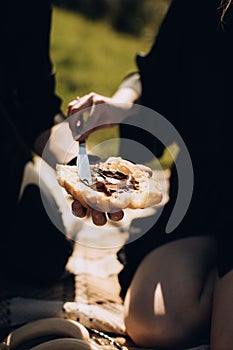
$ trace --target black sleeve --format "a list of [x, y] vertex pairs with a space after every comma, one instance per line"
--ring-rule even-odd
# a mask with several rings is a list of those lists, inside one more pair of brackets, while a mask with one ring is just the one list
[[[171, 5], [160, 27], [158, 34], [150, 51], [145, 56], [137, 55], [137, 62], [142, 84], [142, 92], [141, 103], [159, 113], [171, 122], [183, 139], [190, 151], [194, 161], [203, 153], [202, 150], [207, 144], [211, 153], [211, 137], [217, 137], [218, 126], [215, 122], [222, 111], [226, 95], [224, 91], [227, 84], [227, 77], [232, 69], [229, 64], [226, 72], [226, 62], [230, 62], [232, 55], [229, 51], [231, 47], [232, 33], [226, 25], [222, 30], [220, 22], [219, 0], [206, 0], [199, 3], [193, 0], [173, 0]], [[199, 144], [197, 144], [195, 135], [198, 135]], [[210, 126], [214, 132], [210, 134]]]
[[[232, 129], [230, 124], [233, 114], [232, 92], [233, 70], [233, 54], [232, 50], [233, 34], [233, 6], [229, 8], [223, 23], [219, 22], [221, 14], [219, 10], [220, 1], [214, 0], [173, 0], [152, 47], [148, 54], [137, 57], [138, 68], [142, 84], [142, 92], [141, 103], [159, 112], [173, 124], [183, 139], [190, 153], [194, 170], [194, 188], [192, 200], [185, 217], [177, 229], [169, 237], [196, 235], [198, 233], [216, 235], [218, 242], [218, 269], [220, 277], [233, 269], [233, 258], [232, 249], [233, 245], [231, 217], [232, 209], [232, 186], [225, 180], [229, 177], [226, 167], [232, 157]], [[119, 260], [125, 266], [120, 273], [119, 279], [122, 289], [120, 294], [124, 297], [136, 269], [142, 258], [152, 249], [156, 248], [158, 241], [157, 231], [153, 230], [143, 236], [144, 244], [138, 240], [125, 246], [118, 253]], [[170, 200], [165, 208], [171, 206], [177, 192], [177, 188], [173, 191], [173, 185], [171, 180]], [[167, 210], [166, 208], [160, 218], [160, 222], [167, 223]], [[156, 226], [158, 233], [163, 235], [164, 231], [163, 227]], [[126, 130], [125, 137], [129, 137], [130, 130]], [[155, 140], [147, 138], [149, 144]]]
[[204, 64], [205, 58], [213, 53], [213, 49], [216, 31], [219, 25], [218, 6], [218, 0], [205, 0], [200, 3], [194, 0], [173, 0], [162, 22], [157, 35], [150, 51], [145, 55], [137, 55], [137, 63], [142, 82], [142, 103], [169, 118], [177, 119], [180, 98], [185, 88], [191, 92], [192, 74], [194, 69], [198, 70], [199, 59]]
[[53, 117], [60, 111], [61, 103], [61, 98], [55, 94], [55, 71], [50, 56], [50, 35], [52, 12], [52, 5], [50, 0], [40, 1], [34, 7], [29, 0], [20, 1], [14, 0], [4, 5], [4, 11], [1, 26], [1, 33], [3, 49], [1, 55], [1, 99], [4, 103], [16, 127], [30, 148], [32, 146], [35, 139], [41, 132], [53, 125]]

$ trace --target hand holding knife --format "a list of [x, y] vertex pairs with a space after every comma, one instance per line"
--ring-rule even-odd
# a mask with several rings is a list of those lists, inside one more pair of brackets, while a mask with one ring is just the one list
[[[89, 133], [85, 133], [83, 128], [85, 120], [85, 115], [81, 114], [77, 123], [74, 123], [72, 130], [74, 138], [79, 144], [76, 162], [78, 174], [83, 183], [89, 186], [92, 184], [92, 180], [89, 160], [88, 157], [85, 140]], [[119, 221], [124, 217], [124, 212], [121, 210], [111, 213], [105, 213], [95, 209], [87, 206], [83, 207], [82, 204], [75, 200], [72, 204], [72, 211], [74, 215], [81, 218], [85, 217], [87, 212], [87, 208], [90, 209], [90, 214], [92, 218], [93, 223], [98, 226], [103, 226], [107, 221], [107, 217], [113, 221]], [[78, 96], [76, 99], [76, 104], [79, 99]], [[72, 113], [70, 113], [70, 117], [72, 118]], [[75, 134], [77, 135], [74, 135], [74, 130], [76, 131]]]

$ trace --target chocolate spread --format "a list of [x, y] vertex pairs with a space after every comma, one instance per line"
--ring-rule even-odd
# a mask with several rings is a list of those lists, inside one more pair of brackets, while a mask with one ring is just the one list
[[91, 188], [99, 192], [104, 192], [107, 196], [111, 196], [114, 193], [121, 193], [140, 189], [139, 188], [139, 182], [135, 180], [132, 174], [125, 174], [117, 170], [108, 170], [102, 169], [98, 165], [94, 165], [96, 166], [91, 167], [92, 179], [92, 183]]

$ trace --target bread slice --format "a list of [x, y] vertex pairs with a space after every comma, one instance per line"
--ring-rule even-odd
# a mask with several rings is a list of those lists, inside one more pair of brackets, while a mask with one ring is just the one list
[[58, 183], [76, 200], [80, 201], [82, 205], [106, 212], [112, 212], [121, 209], [129, 208], [134, 209], [141, 209], [154, 206], [160, 204], [163, 198], [163, 193], [158, 180], [152, 176], [152, 174], [139, 166], [119, 157], [110, 157], [106, 161], [97, 163], [91, 165], [92, 181], [93, 182], [90, 186], [82, 182], [78, 174], [77, 166], [57, 164], [56, 171]]

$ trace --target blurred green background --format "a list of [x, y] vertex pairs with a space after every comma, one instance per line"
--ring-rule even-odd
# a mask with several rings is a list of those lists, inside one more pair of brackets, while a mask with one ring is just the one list
[[135, 53], [148, 51], [156, 33], [160, 22], [169, 4], [169, 0], [55, 0], [53, 8], [51, 39], [51, 50], [52, 58], [56, 71], [57, 91], [64, 101], [62, 107], [65, 112], [67, 103], [77, 95], [82, 95], [92, 91], [107, 95], [111, 95], [117, 87], [124, 76], [130, 71], [136, 68], [135, 63]]
[[[151, 46], [160, 24], [167, 10], [170, 0], [55, 0], [53, 6], [51, 38], [51, 57], [56, 73], [56, 92], [62, 99], [62, 110], [66, 115], [67, 104], [78, 95], [81, 96], [92, 91], [109, 96], [115, 91], [125, 75], [136, 68], [135, 55], [140, 52], [147, 52]], [[118, 136], [116, 127], [107, 131], [95, 132], [88, 140], [90, 147], [104, 139]], [[117, 152], [114, 147], [108, 151], [113, 153]]]

